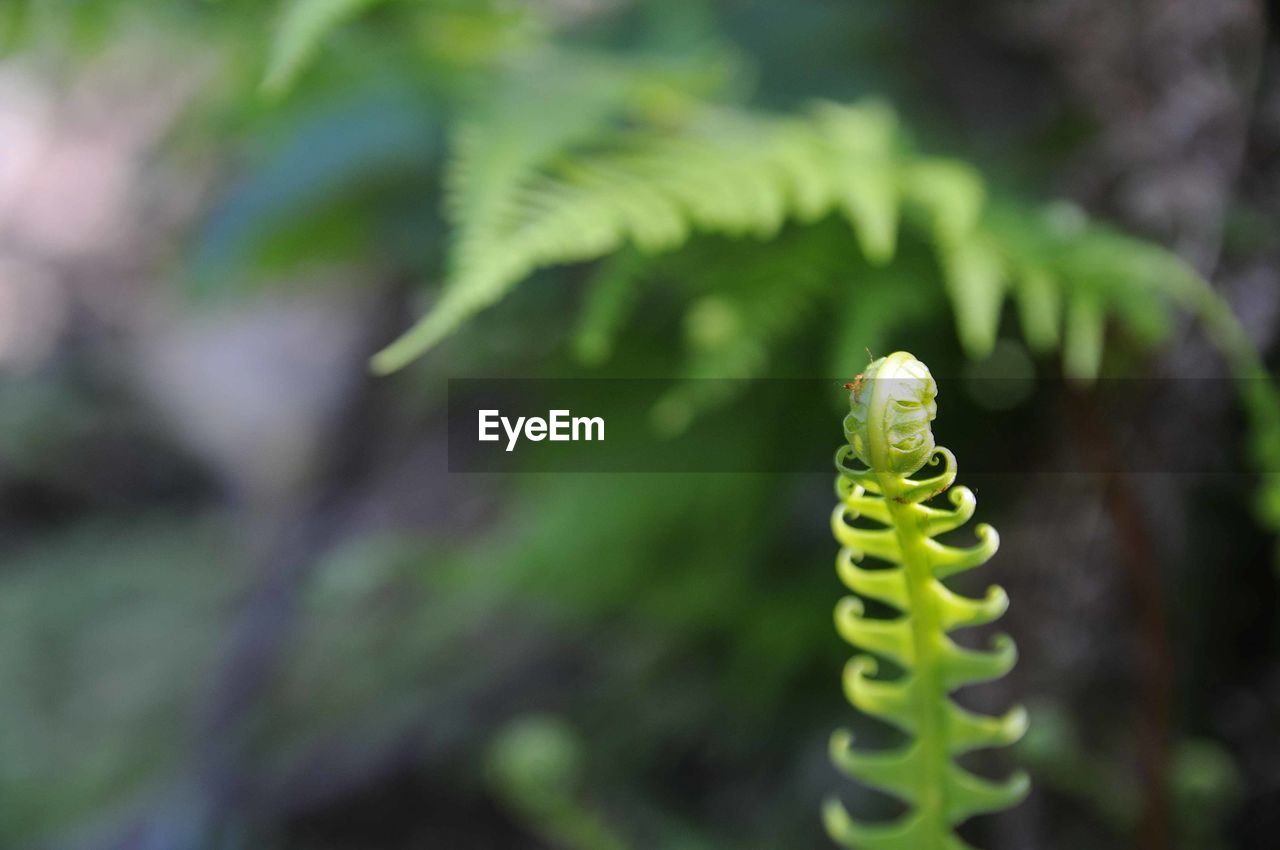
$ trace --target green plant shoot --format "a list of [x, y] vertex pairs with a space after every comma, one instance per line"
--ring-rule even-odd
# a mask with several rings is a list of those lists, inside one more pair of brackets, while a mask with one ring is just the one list
[[[945, 579], [986, 562], [997, 551], [999, 536], [988, 524], [974, 527], [980, 542], [966, 549], [938, 543], [935, 536], [958, 528], [973, 516], [977, 501], [969, 488], [953, 485], [956, 475], [955, 455], [935, 443], [930, 425], [936, 414], [937, 385], [926, 365], [907, 352], [898, 352], [874, 361], [850, 386], [851, 410], [843, 422], [847, 443], [836, 453], [838, 505], [832, 516], [833, 533], [841, 546], [836, 565], [842, 582], [859, 596], [844, 597], [835, 610], [838, 633], [864, 653], [851, 658], [844, 672], [844, 691], [853, 706], [900, 729], [911, 739], [899, 748], [885, 751], [854, 751], [849, 730], [836, 730], [829, 745], [834, 763], [844, 773], [906, 802], [910, 809], [897, 820], [869, 825], [853, 818], [836, 798], [827, 800], [823, 813], [828, 834], [840, 845], [861, 850], [972, 850], [953, 830], [970, 816], [1006, 809], [1024, 799], [1030, 781], [1022, 771], [999, 783], [977, 777], [953, 761], [957, 756], [981, 748], [1009, 745], [1022, 737], [1028, 721], [1021, 706], [1000, 717], [978, 715], [956, 705], [948, 695], [958, 687], [1002, 678], [1014, 665], [1017, 651], [1009, 636], [1000, 635], [988, 652], [959, 647], [949, 636], [951, 630], [993, 622], [1008, 608], [1008, 597], [1000, 587], [991, 587], [984, 599], [968, 599], [946, 588]], [[867, 617], [861, 596], [885, 603], [901, 613], [893, 619]], [[924, 504], [946, 492], [952, 509], [940, 509]], [[930, 477], [910, 477], [942, 460], [943, 471]], [[902, 669], [893, 678], [880, 671], [880, 658]], [[886, 565], [873, 568], [862, 563], [868, 556]], [[853, 457], [862, 463], [862, 468], [847, 465]]]

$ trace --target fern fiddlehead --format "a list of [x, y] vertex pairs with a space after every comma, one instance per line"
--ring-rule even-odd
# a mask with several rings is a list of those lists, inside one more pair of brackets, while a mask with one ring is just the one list
[[[998, 636], [989, 652], [957, 646], [948, 633], [958, 628], [988, 624], [1001, 616], [1009, 604], [1004, 590], [993, 586], [982, 600], [965, 598], [945, 587], [944, 579], [986, 562], [998, 548], [998, 533], [985, 523], [974, 527], [980, 542], [965, 549], [939, 543], [934, 537], [960, 527], [973, 516], [977, 501], [968, 487], [954, 486], [957, 464], [950, 450], [936, 446], [930, 425], [936, 414], [937, 384], [925, 365], [904, 351], [876, 360], [850, 387], [851, 410], [843, 422], [847, 443], [836, 453], [838, 504], [831, 522], [840, 547], [836, 568], [843, 583], [858, 596], [844, 597], [834, 614], [839, 634], [865, 653], [851, 659], [844, 673], [845, 694], [853, 706], [898, 728], [911, 738], [902, 748], [886, 751], [852, 750], [853, 735], [845, 729], [832, 734], [831, 759], [845, 774], [906, 802], [911, 809], [896, 821], [870, 825], [854, 819], [837, 799], [827, 800], [823, 814], [828, 833], [839, 845], [860, 850], [972, 850], [953, 830], [971, 816], [1005, 809], [1019, 802], [1029, 790], [1029, 779], [1020, 771], [1002, 783], [981, 779], [953, 761], [971, 750], [1012, 744], [1027, 728], [1026, 712], [1018, 706], [999, 718], [976, 714], [958, 706], [948, 695], [957, 687], [1002, 678], [1016, 662], [1016, 649], [1008, 636]], [[889, 620], [867, 617], [861, 596], [896, 608], [900, 615]], [[878, 675], [879, 657], [903, 670], [895, 679]], [[950, 510], [926, 506], [926, 501], [946, 492]], [[911, 476], [942, 461], [942, 471], [915, 479]], [[862, 565], [865, 556], [886, 563], [881, 569]], [[862, 517], [876, 525], [853, 524]]]

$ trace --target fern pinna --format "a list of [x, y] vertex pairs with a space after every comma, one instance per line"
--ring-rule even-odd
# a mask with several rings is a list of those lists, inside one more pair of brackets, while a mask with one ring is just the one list
[[[847, 698], [857, 709], [892, 724], [912, 738], [900, 748], [887, 751], [856, 751], [848, 730], [838, 730], [831, 739], [831, 758], [844, 773], [907, 802], [911, 809], [897, 821], [867, 825], [852, 818], [838, 799], [828, 800], [823, 811], [827, 831], [838, 844], [861, 850], [964, 850], [969, 847], [952, 830], [973, 815], [1005, 809], [1019, 802], [1029, 790], [1029, 779], [1021, 771], [1002, 783], [978, 778], [953, 760], [971, 750], [1012, 744], [1027, 728], [1026, 711], [1017, 707], [1001, 717], [982, 716], [963, 709], [948, 698], [954, 688], [1001, 678], [1016, 662], [1016, 648], [1008, 636], [999, 636], [990, 652], [960, 648], [947, 633], [955, 629], [991, 623], [1007, 609], [1008, 597], [994, 585], [983, 599], [968, 599], [946, 588], [944, 579], [987, 562], [1000, 542], [996, 530], [982, 523], [974, 527], [980, 542], [966, 549], [944, 545], [933, 538], [963, 525], [974, 513], [977, 501], [968, 487], [953, 487], [957, 467], [952, 452], [936, 446], [930, 424], [936, 414], [937, 384], [926, 366], [909, 353], [898, 352], [874, 361], [850, 386], [851, 410], [843, 422], [847, 443], [836, 453], [838, 505], [832, 517], [833, 532], [842, 547], [836, 562], [841, 580], [853, 592], [896, 608], [901, 614], [888, 620], [868, 617], [859, 596], [845, 597], [836, 608], [838, 632], [858, 648], [874, 655], [856, 655], [845, 668], [844, 683]], [[879, 677], [877, 655], [903, 669], [896, 678]], [[946, 492], [953, 508], [948, 510], [926, 506], [925, 502]], [[944, 468], [936, 475], [914, 479], [909, 476], [941, 460]], [[889, 565], [873, 569], [861, 563], [868, 556]], [[864, 517], [877, 525], [853, 524]], [[854, 457], [864, 466], [848, 466]]]

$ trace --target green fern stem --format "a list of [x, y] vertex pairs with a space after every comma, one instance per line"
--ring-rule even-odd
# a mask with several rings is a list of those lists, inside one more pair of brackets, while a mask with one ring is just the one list
[[[958, 687], [1002, 678], [1016, 662], [1016, 649], [1008, 636], [998, 636], [989, 652], [960, 648], [948, 634], [956, 629], [991, 623], [1004, 613], [1009, 601], [1002, 588], [991, 587], [984, 599], [968, 599], [949, 590], [943, 580], [986, 562], [998, 548], [999, 537], [989, 525], [977, 525], [978, 544], [963, 549], [939, 543], [934, 537], [960, 527], [972, 517], [977, 502], [969, 488], [953, 487], [957, 467], [951, 451], [935, 446], [930, 424], [936, 413], [937, 385], [925, 365], [904, 351], [874, 361], [852, 386], [850, 414], [845, 419], [846, 444], [837, 453], [837, 492], [841, 500], [833, 516], [833, 532], [842, 546], [836, 566], [843, 583], [858, 595], [844, 598], [836, 608], [836, 626], [842, 637], [867, 653], [853, 657], [846, 668], [844, 682], [847, 698], [859, 710], [890, 723], [911, 737], [901, 748], [885, 751], [852, 750], [853, 735], [840, 729], [831, 737], [831, 759], [845, 774], [906, 802], [911, 809], [895, 822], [872, 824], [857, 822], [835, 798], [824, 804], [824, 819], [829, 834], [840, 845], [861, 850], [972, 850], [954, 834], [954, 828], [973, 815], [1002, 810], [1019, 802], [1030, 788], [1023, 772], [1001, 783], [979, 778], [957, 764], [953, 758], [975, 749], [1008, 745], [1020, 738], [1027, 726], [1026, 713], [1019, 707], [998, 718], [962, 710], [948, 695]], [[862, 596], [897, 608], [899, 616], [885, 620], [866, 616]], [[892, 679], [880, 674], [878, 659], [887, 659], [903, 671]], [[916, 479], [909, 476], [941, 461], [944, 469], [934, 476]], [[924, 504], [946, 492], [952, 507], [949, 511]], [[867, 556], [886, 564], [876, 569], [861, 564]], [[853, 468], [846, 463], [855, 456], [865, 467]]]

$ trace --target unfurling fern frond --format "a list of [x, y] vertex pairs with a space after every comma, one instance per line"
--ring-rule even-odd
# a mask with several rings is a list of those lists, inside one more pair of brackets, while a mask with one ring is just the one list
[[[906, 802], [911, 808], [897, 822], [867, 825], [853, 818], [837, 799], [827, 801], [823, 816], [830, 836], [842, 846], [864, 850], [962, 850], [967, 847], [953, 829], [974, 815], [1002, 810], [1020, 802], [1030, 788], [1027, 776], [1020, 772], [1001, 783], [979, 778], [956, 763], [955, 757], [977, 749], [1009, 745], [1021, 737], [1027, 725], [1025, 710], [1017, 708], [998, 718], [963, 710], [948, 697], [958, 687], [1001, 678], [1014, 666], [1017, 651], [1008, 636], [999, 636], [989, 652], [962, 648], [949, 637], [951, 630], [990, 623], [1001, 616], [1009, 604], [1004, 590], [993, 586], [983, 599], [968, 599], [948, 589], [943, 580], [986, 562], [998, 548], [998, 535], [989, 525], [977, 525], [978, 545], [961, 549], [937, 542], [936, 536], [963, 526], [973, 515], [977, 500], [967, 487], [953, 487], [957, 468], [951, 451], [936, 446], [930, 426], [936, 412], [937, 386], [927, 367], [908, 353], [898, 352], [873, 362], [851, 387], [851, 411], [843, 423], [847, 442], [837, 453], [839, 505], [833, 516], [833, 532], [842, 546], [836, 564], [841, 579], [857, 596], [846, 597], [836, 608], [836, 626], [841, 635], [865, 653], [850, 660], [844, 675], [845, 694], [855, 707], [902, 730], [911, 740], [898, 750], [854, 751], [851, 732], [838, 730], [831, 739], [832, 760], [846, 774]], [[900, 613], [890, 620], [868, 617], [861, 596], [889, 605]], [[895, 679], [880, 677], [878, 659], [885, 659], [903, 670]], [[926, 506], [925, 502], [946, 492], [951, 510]], [[926, 477], [910, 477], [941, 460], [943, 471]], [[886, 564], [874, 569], [862, 563], [867, 556]], [[857, 519], [870, 520], [875, 526], [855, 525]], [[850, 467], [847, 462], [856, 458], [864, 467]]]

